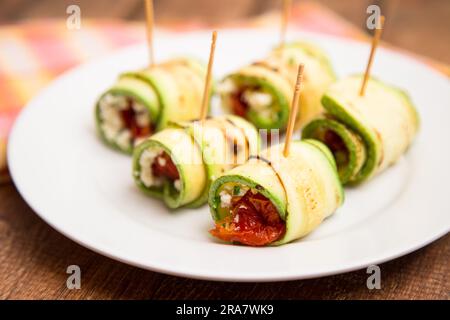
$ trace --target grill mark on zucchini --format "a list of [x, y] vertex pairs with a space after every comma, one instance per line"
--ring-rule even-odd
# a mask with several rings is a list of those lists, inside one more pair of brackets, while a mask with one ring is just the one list
[[292, 82], [288, 75], [287, 75], [281, 71], [279, 67], [276, 67], [271, 65], [265, 61], [259, 61], [254, 63], [251, 65], [263, 68], [277, 74], [291, 85]]
[[245, 129], [236, 125], [231, 119], [227, 118], [225, 118], [225, 122], [226, 121], [232, 125], [239, 130], [240, 130], [245, 140], [245, 145], [247, 151], [248, 149], [248, 153], [250, 153], [250, 144], [248, 136], [246, 134]]
[[[223, 122], [217, 119], [212, 119], [217, 125], [218, 128], [221, 132], [228, 147], [230, 147], [230, 143], [228, 142], [232, 139], [229, 139], [229, 137], [226, 133], [226, 129], [224, 125], [223, 126]], [[236, 139], [233, 139], [233, 154], [234, 160], [232, 161], [236, 162], [236, 159], [238, 151], [237, 148], [234, 147], [237, 146]], [[222, 171], [223, 173], [223, 170]]]
[[[272, 165], [272, 162], [269, 160], [259, 155], [251, 155], [250, 157], [249, 155], [249, 160], [252, 159], [256, 159], [265, 162], [272, 170], [274, 172], [282, 187], [285, 195], [286, 195], [286, 209], [288, 204], [287, 192], [286, 188], [281, 178], [281, 177], [277, 171]], [[286, 211], [285, 219], [287, 219], [288, 212]]]

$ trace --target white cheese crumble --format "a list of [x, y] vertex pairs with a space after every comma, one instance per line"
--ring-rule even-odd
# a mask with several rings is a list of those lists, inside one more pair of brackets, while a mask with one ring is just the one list
[[[142, 152], [139, 162], [141, 170], [139, 175], [138, 172], [138, 177], [147, 188], [152, 187], [161, 187], [164, 181], [164, 178], [154, 176], [153, 174], [152, 165], [156, 158], [159, 165], [164, 167], [167, 163], [167, 160], [159, 156], [164, 152], [162, 149], [150, 148]], [[173, 183], [174, 187], [178, 192], [181, 191], [182, 183], [180, 179], [176, 179]]]
[[139, 127], [145, 127], [149, 126], [151, 122], [150, 119], [148, 111], [141, 111], [138, 113], [136, 113], [136, 121]]
[[136, 120], [137, 124], [141, 127], [145, 127], [150, 125], [151, 124], [151, 120], [149, 114], [149, 112], [146, 107], [142, 104], [138, 102], [134, 101], [132, 105], [133, 110], [136, 112]]
[[107, 94], [99, 101], [100, 110], [101, 128], [105, 136], [108, 141], [115, 141], [117, 137], [121, 132], [125, 128], [120, 114], [120, 109], [124, 104], [124, 97], [112, 95], [113, 94]]
[[[101, 128], [107, 140], [116, 143], [120, 148], [127, 149], [130, 147], [133, 142], [132, 136], [130, 130], [126, 128], [120, 112], [128, 107], [127, 97], [121, 95], [105, 94], [99, 102], [100, 112]], [[149, 116], [149, 112], [144, 105], [141, 104], [134, 101], [132, 104], [132, 108], [136, 111], [136, 121], [139, 127], [145, 127], [151, 125], [151, 120]], [[135, 140], [134, 145], [138, 144]]]
[[176, 179], [174, 182], [174, 186], [177, 191], [180, 191], [181, 189], [181, 183], [180, 179]]
[[236, 84], [233, 80], [228, 78], [228, 79], [225, 80], [221, 82], [217, 85], [216, 89], [219, 94], [228, 94], [233, 92], [237, 90], [237, 88]]
[[121, 95], [106, 94], [102, 99], [100, 102], [100, 105], [104, 104], [117, 109], [122, 110], [126, 108], [128, 104], [127, 102], [127, 98], [125, 96]]
[[118, 132], [120, 132], [121, 128], [116, 128], [108, 123], [109, 122], [103, 122], [101, 125], [101, 129], [104, 134], [105, 138], [109, 141], [113, 141], [116, 136], [117, 136]]
[[256, 110], [260, 110], [265, 109], [271, 105], [273, 100], [271, 95], [269, 93], [253, 91], [251, 90], [246, 90], [243, 94], [243, 99], [248, 103], [249, 107], [250, 107]]
[[134, 102], [132, 106], [132, 109], [133, 107], [134, 111], [139, 112], [147, 111], [146, 107], [142, 104], [138, 102]]
[[160, 156], [157, 160], [159, 165], [162, 167], [163, 167], [165, 166], [167, 162], [165, 158], [161, 157]]
[[222, 208], [229, 208], [231, 205], [232, 196], [226, 191], [224, 190], [219, 193], [220, 197], [221, 205]]
[[113, 95], [107, 94], [101, 99], [99, 103], [100, 107], [101, 128], [107, 140], [113, 141], [115, 138], [123, 128], [124, 126], [121, 118], [119, 109], [115, 107], [115, 99]]
[[277, 119], [277, 115], [270, 109], [265, 109], [261, 111], [259, 111], [260, 116], [264, 117], [263, 118], [275, 121]]
[[131, 145], [131, 141], [132, 139], [131, 132], [128, 130], [124, 130], [116, 136], [116, 143], [120, 148], [125, 149], [129, 149]]
[[154, 186], [161, 186], [163, 182], [162, 179], [154, 176], [152, 170], [152, 165], [156, 157], [163, 152], [162, 150], [150, 149], [146, 149], [141, 155], [139, 162], [141, 169], [140, 175], [139, 177], [143, 184], [148, 188]]

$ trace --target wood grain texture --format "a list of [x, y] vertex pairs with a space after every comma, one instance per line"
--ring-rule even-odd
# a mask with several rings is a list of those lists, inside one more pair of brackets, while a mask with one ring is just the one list
[[[367, 275], [365, 270], [318, 279], [275, 283], [221, 283], [186, 279], [159, 274], [139, 269], [108, 259], [78, 245], [57, 232], [41, 220], [25, 203], [13, 186], [9, 184], [0, 186], [0, 299], [249, 299], [450, 299], [450, 235], [445, 236], [427, 247], [403, 257], [381, 265], [382, 279], [382, 290], [368, 290], [366, 286]], [[386, 9], [387, 22], [383, 39], [395, 45], [450, 63], [450, 42], [446, 41], [450, 28], [450, 2], [446, 0], [389, 0], [391, 1], [375, 1]], [[83, 17], [105, 17], [143, 20], [144, 16], [143, 1], [139, 0], [78, 0], [63, 1], [57, 0], [2, 0], [0, 6], [0, 23], [9, 23], [24, 19], [48, 17], [63, 17], [68, 4], [80, 4]], [[213, 24], [257, 14], [278, 5], [276, 0], [190, 0], [155, 0], [157, 21], [201, 18]], [[357, 25], [362, 25], [364, 20], [362, 16], [369, 1], [351, 0], [320, 0]], [[72, 264], [80, 265], [82, 272], [81, 290], [67, 290], [66, 285], [66, 267]]]

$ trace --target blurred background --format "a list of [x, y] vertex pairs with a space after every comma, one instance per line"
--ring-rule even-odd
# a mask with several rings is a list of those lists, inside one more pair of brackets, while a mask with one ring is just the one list
[[[376, 4], [380, 6], [383, 13], [387, 18], [383, 39], [392, 44], [428, 56], [446, 63], [450, 63], [450, 0], [444, 0], [329, 0], [314, 1], [334, 11], [356, 26], [365, 29], [366, 9], [369, 4]], [[65, 18], [67, 5], [75, 4], [81, 7], [82, 18], [96, 18], [123, 19], [133, 21], [144, 21], [144, 5], [143, 0], [62, 0], [0, 0], [0, 24], [11, 24], [26, 20], [40, 18]], [[156, 23], [166, 25], [189, 21], [210, 24], [222, 24], [245, 19], [280, 7], [282, 0], [155, 0]]]

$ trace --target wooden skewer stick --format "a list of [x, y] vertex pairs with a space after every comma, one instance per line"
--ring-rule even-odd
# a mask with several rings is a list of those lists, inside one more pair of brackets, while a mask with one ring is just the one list
[[383, 29], [385, 18], [384, 16], [380, 16], [379, 23], [375, 31], [375, 33], [372, 40], [372, 44], [370, 53], [365, 72], [363, 80], [360, 91], [360, 96], [364, 96], [368, 80], [370, 76], [370, 71], [372, 64], [375, 52], [380, 40]]
[[291, 8], [291, 4], [292, 0], [283, 0], [283, 8], [281, 25], [280, 42], [280, 46], [284, 46], [284, 45], [286, 41], [286, 35], [288, 27], [290, 16]]
[[147, 39], [149, 52], [149, 63], [150, 67], [154, 66], [154, 52], [153, 39], [154, 19], [154, 15], [153, 0], [145, 0], [146, 18]]
[[291, 108], [285, 139], [283, 154], [286, 158], [289, 154], [290, 143], [293, 133], [297, 116], [299, 105], [299, 100], [301, 88], [303, 77], [304, 65], [300, 63], [298, 70], [297, 79], [295, 87], [294, 92]]
[[209, 58], [205, 83], [203, 96], [201, 108], [200, 121], [204, 121], [205, 120], [208, 113], [209, 98], [211, 89], [212, 68], [213, 66], [215, 49], [216, 45], [217, 31], [213, 31], [212, 35], [212, 39]]

